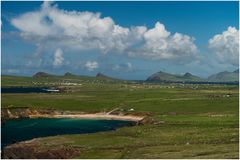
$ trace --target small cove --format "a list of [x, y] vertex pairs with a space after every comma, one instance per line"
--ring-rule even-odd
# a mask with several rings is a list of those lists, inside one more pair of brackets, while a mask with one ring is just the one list
[[19, 119], [9, 120], [5, 122], [2, 126], [1, 136], [1, 148], [2, 148], [10, 144], [31, 139], [40, 137], [53, 136], [67, 134], [75, 134], [94, 133], [103, 131], [107, 131], [114, 130], [118, 128], [126, 126], [130, 126], [135, 123], [131, 121], [115, 120], [105, 120], [89, 119], [67, 118], [29, 118], [27, 119]]

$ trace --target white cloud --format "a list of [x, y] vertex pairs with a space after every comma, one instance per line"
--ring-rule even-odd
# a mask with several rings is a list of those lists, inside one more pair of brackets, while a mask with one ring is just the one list
[[58, 48], [55, 52], [54, 54], [54, 58], [53, 65], [54, 67], [58, 67], [62, 65], [64, 60], [63, 56], [61, 55], [63, 55], [63, 51], [62, 50]]
[[4, 74], [15, 74], [20, 73], [20, 70], [16, 69], [2, 69], [1, 73], [2, 72]]
[[21, 31], [22, 37], [40, 44], [59, 47], [66, 47], [71, 49], [84, 50], [99, 50], [102, 54], [115, 53], [124, 54], [131, 57], [141, 57], [147, 59], [161, 60], [192, 59], [192, 57], [196, 56], [197, 48], [192, 37], [178, 33], [172, 34], [166, 30], [164, 25], [159, 22], [158, 21], [152, 29], [142, 26], [123, 27], [115, 23], [113, 19], [109, 17], [101, 17], [101, 13], [70, 11], [59, 9], [57, 6], [50, 3], [44, 3], [39, 10], [25, 13], [11, 20], [12, 25]]
[[112, 69], [116, 71], [127, 71], [128, 72], [133, 70], [133, 65], [129, 62], [126, 63], [118, 64], [114, 66], [113, 67]]
[[222, 63], [230, 64], [238, 66], [239, 60], [239, 29], [238, 31], [235, 27], [231, 27], [231, 26], [225, 31], [224, 31], [220, 34], [218, 34], [212, 37], [209, 41], [209, 48], [212, 50], [215, 55], [217, 60]]
[[132, 69], [132, 64], [129, 62], [126, 63], [127, 67], [127, 68]]
[[87, 70], [92, 71], [98, 68], [99, 67], [98, 62], [94, 61], [88, 61], [85, 63], [85, 68], [86, 66]]
[[194, 43], [194, 38], [189, 37], [189, 36], [178, 33], [171, 35], [171, 33], [166, 30], [164, 25], [158, 22], [157, 21], [154, 28], [152, 29], [147, 30], [143, 35], [144, 41], [145, 42], [141, 47], [140, 45], [140, 50], [138, 50], [134, 52], [130, 52], [130, 56], [141, 56], [150, 59], [156, 60], [160, 60], [165, 59], [163, 60], [175, 59], [188, 60], [194, 57], [196, 57], [196, 55], [198, 51], [196, 46]]

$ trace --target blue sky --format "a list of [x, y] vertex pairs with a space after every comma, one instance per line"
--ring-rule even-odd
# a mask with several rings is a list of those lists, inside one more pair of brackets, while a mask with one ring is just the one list
[[201, 77], [205, 77], [217, 72], [227, 70], [232, 71], [238, 68], [238, 19], [238, 2], [57, 2], [43, 5], [43, 2], [2, 2], [1, 6], [2, 12], [2, 42], [2, 74], [31, 75], [39, 71], [44, 71], [52, 73], [61, 74], [65, 72], [72, 72], [76, 74], [94, 75], [98, 72], [102, 72], [110, 76], [127, 79], [145, 79], [153, 73], [161, 70], [166, 72], [182, 74], [186, 72], [190, 72]]

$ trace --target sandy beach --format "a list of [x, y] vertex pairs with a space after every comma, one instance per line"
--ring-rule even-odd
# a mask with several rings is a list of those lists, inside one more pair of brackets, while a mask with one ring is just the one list
[[112, 115], [101, 113], [98, 113], [94, 114], [58, 114], [54, 115], [44, 114], [39, 114], [29, 115], [30, 118], [74, 118], [91, 119], [98, 119], [115, 120], [120, 120], [133, 121], [137, 122], [143, 119], [144, 117], [139, 116], [127, 115]]

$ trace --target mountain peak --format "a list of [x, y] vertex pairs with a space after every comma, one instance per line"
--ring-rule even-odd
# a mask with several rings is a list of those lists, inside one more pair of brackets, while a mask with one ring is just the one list
[[234, 73], [239, 73], [239, 69], [238, 69], [234, 71], [232, 72]]
[[156, 72], [159, 73], [166, 73], [162, 71], [158, 71], [160, 72]]
[[47, 77], [52, 76], [48, 73], [44, 72], [38, 72], [32, 76], [37, 78], [41, 77]]
[[96, 77], [99, 78], [108, 79], [112, 79], [112, 78], [107, 76], [104, 74], [100, 72], [98, 73], [97, 73]]
[[100, 72], [98, 73], [97, 73], [96, 77], [107, 77], [107, 76]]
[[69, 72], [67, 72], [63, 75], [66, 76], [75, 76], [75, 75]]
[[208, 81], [219, 82], [235, 82], [239, 81], [239, 69], [236, 70], [232, 72], [226, 71], [220, 72], [216, 74], [214, 74], [208, 77]]
[[188, 72], [183, 75], [185, 77], [189, 77], [194, 76], [190, 73]]
[[113, 78], [106, 75], [100, 72], [98, 73], [97, 73], [96, 77], [101, 79], [115, 81], [119, 81], [119, 79]]
[[199, 77], [195, 76], [190, 73], [188, 73], [188, 72], [183, 75], [172, 74], [160, 71], [159, 72], [152, 74], [149, 78], [148, 76], [147, 81], [154, 81], [171, 82], [181, 82], [198, 81], [202, 81], [204, 80]]

